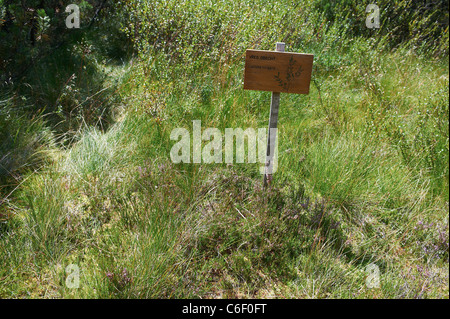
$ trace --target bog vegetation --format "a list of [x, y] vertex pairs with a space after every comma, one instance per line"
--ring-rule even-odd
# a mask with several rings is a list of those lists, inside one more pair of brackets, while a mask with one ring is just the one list
[[[449, 298], [449, 138], [448, 1], [374, 0], [380, 8], [380, 29], [370, 29], [365, 26], [367, 1], [283, 0], [242, 0], [230, 1], [188, 0], [72, 1], [81, 7], [81, 29], [68, 29], [65, 25], [65, 1], [20, 1], [0, 0], [0, 298], [411, 298]], [[276, 41], [287, 43], [286, 51], [315, 54], [310, 95], [282, 94], [279, 118], [279, 165], [270, 188], [264, 190], [258, 164], [172, 164], [170, 132], [176, 127], [192, 128], [192, 120], [201, 120], [203, 127], [229, 128], [267, 127], [271, 93], [242, 90], [245, 49], [273, 50]], [[66, 284], [66, 267], [72, 264], [80, 268], [79, 289]], [[380, 272], [380, 287], [371, 288], [366, 285], [369, 264], [376, 264]]]

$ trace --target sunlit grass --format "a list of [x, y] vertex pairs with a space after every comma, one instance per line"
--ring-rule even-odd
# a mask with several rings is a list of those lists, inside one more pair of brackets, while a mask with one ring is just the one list
[[[302, 298], [448, 298], [448, 64], [444, 61], [421, 57], [407, 48], [390, 52], [373, 47], [364, 38], [340, 41], [336, 30], [331, 29], [324, 40], [313, 42], [311, 29], [300, 33], [309, 40], [291, 46], [290, 50], [316, 53], [311, 93], [306, 96], [282, 94], [279, 118], [279, 166], [270, 189], [263, 189], [258, 164], [211, 165], [173, 164], [170, 160], [170, 131], [178, 126], [192, 130], [192, 120], [202, 120], [202, 128], [266, 128], [269, 114], [270, 93], [242, 90], [243, 54], [247, 45], [268, 49], [273, 46], [277, 30], [271, 28], [264, 38], [254, 37], [260, 27], [277, 18], [271, 10], [258, 10], [255, 16], [244, 15], [251, 6], [243, 0], [244, 18], [239, 16], [236, 5], [223, 3], [215, 8], [202, 7], [198, 14], [210, 15], [221, 22], [229, 12], [238, 25], [223, 24], [211, 55], [194, 50], [196, 41], [202, 42], [204, 34], [182, 29], [186, 43], [169, 43], [159, 51], [144, 45], [143, 54], [129, 65], [115, 66], [113, 78], [118, 78], [116, 95], [124, 102], [117, 108], [116, 121], [107, 131], [82, 126], [74, 136], [74, 143], [38, 172], [29, 172], [22, 186], [0, 207], [0, 297], [114, 298], [217, 298], [223, 297]], [[67, 288], [65, 268], [70, 264], [79, 265], [81, 272], [79, 289]], [[366, 287], [367, 267], [372, 262], [380, 268], [380, 288], [370, 289]], [[220, 24], [199, 22], [191, 28], [218, 28]], [[181, 5], [170, 9], [182, 18]], [[154, 18], [169, 21], [153, 12], [147, 13]]]

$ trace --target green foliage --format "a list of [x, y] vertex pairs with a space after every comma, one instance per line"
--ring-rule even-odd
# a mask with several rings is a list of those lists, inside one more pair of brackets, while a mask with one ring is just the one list
[[[119, 8], [108, 1], [79, 1], [81, 16], [81, 29], [68, 29], [64, 23], [68, 14], [60, 1], [31, 1], [26, 4], [14, 4], [7, 0], [2, 7], [3, 20], [0, 26], [0, 91], [20, 95], [24, 101], [33, 100], [33, 105], [27, 107], [27, 112], [32, 116], [44, 111], [50, 127], [65, 137], [73, 137], [74, 132], [78, 131], [82, 124], [95, 125], [101, 128], [106, 128], [112, 123], [110, 108], [116, 101], [111, 96], [114, 91], [114, 83], [105, 83], [106, 73], [104, 69], [107, 62], [123, 60], [127, 56], [126, 40], [119, 30], [121, 19], [115, 10]], [[100, 18], [108, 22], [97, 25]], [[11, 108], [21, 108], [20, 104], [13, 104]]]
[[[379, 31], [365, 28], [365, 5], [355, 1], [245, 1], [169, 0], [104, 2], [84, 2], [81, 6], [93, 23], [81, 32], [57, 34], [50, 0], [41, 9], [36, 2], [29, 2], [39, 31], [63, 42], [30, 44], [24, 39], [30, 25], [20, 20], [23, 6], [0, 5], [0, 32], [5, 32], [5, 21], [16, 34], [12, 46], [25, 43], [18, 59], [36, 62], [21, 77], [8, 55], [0, 55], [0, 60], [16, 80], [4, 86], [0, 106], [0, 170], [4, 176], [17, 176], [0, 204], [0, 297], [89, 298], [269, 298], [448, 298], [448, 29], [444, 2], [380, 1], [382, 25]], [[276, 41], [286, 41], [288, 51], [314, 53], [313, 79], [309, 95], [282, 95], [279, 117], [279, 165], [270, 188], [263, 189], [258, 164], [212, 165], [172, 164], [170, 132], [177, 127], [191, 128], [193, 119], [202, 119], [202, 128], [266, 127], [271, 94], [241, 90], [245, 48], [272, 49]], [[66, 138], [72, 142], [55, 153], [54, 161], [35, 171], [31, 169], [46, 163], [39, 156], [53, 147], [51, 131], [57, 132], [57, 140]], [[69, 289], [65, 284], [65, 266], [76, 263], [81, 269], [80, 289]], [[369, 263], [379, 265], [381, 288], [369, 289], [365, 283]], [[51, 54], [36, 58], [46, 47], [54, 49]], [[136, 54], [127, 65], [132, 48]], [[438, 29], [434, 27], [436, 21], [445, 27]]]
[[20, 179], [20, 175], [35, 167], [42, 165], [46, 160], [50, 159], [48, 150], [54, 149], [53, 136], [44, 123], [42, 113], [31, 119], [28, 118], [26, 113], [22, 110], [12, 110], [10, 106], [14, 103], [14, 99], [7, 99], [0, 102], [0, 194], [4, 193], [16, 182]]
[[337, 25], [342, 30], [344, 38], [360, 36], [370, 37], [375, 33], [380, 42], [382, 38], [392, 49], [402, 44], [406, 43], [419, 49], [423, 52], [431, 50], [437, 55], [442, 56], [448, 55], [448, 38], [449, 8], [448, 1], [425, 1], [401, 0], [397, 1], [381, 0], [374, 2], [380, 9], [380, 29], [376, 32], [367, 28], [365, 22], [367, 15], [365, 12], [367, 3], [352, 0], [338, 1], [332, 1], [319, 0], [310, 2], [313, 14], [324, 16], [324, 23], [328, 28], [332, 25]]

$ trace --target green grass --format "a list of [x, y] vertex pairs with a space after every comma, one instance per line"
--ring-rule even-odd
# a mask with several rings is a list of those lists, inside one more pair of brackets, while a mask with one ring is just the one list
[[[26, 173], [20, 186], [0, 207], [0, 297], [53, 298], [448, 298], [448, 104], [448, 56], [440, 59], [416, 53], [408, 44], [389, 51], [363, 36], [339, 40], [339, 31], [333, 26], [318, 39], [310, 26], [294, 35], [283, 35], [290, 51], [310, 52], [316, 54], [310, 95], [282, 95], [279, 118], [279, 163], [270, 188], [264, 190], [258, 164], [173, 164], [170, 160], [170, 132], [177, 127], [192, 129], [192, 120], [202, 120], [202, 128], [266, 128], [269, 114], [270, 93], [242, 90], [245, 48], [273, 49], [278, 26], [269, 27], [271, 21], [290, 14], [305, 19], [302, 12], [291, 13], [278, 3], [280, 11], [262, 10], [265, 0], [252, 7], [244, 0], [239, 8], [225, 2], [211, 9], [204, 0], [189, 8], [188, 1], [168, 10], [180, 19], [169, 20], [169, 15], [145, 11], [153, 20], [137, 31], [141, 54], [130, 65], [112, 66], [110, 83], [115, 83], [116, 121], [107, 131], [88, 126], [76, 132], [73, 145], [61, 149], [55, 159], [40, 170]], [[80, 267], [80, 288], [67, 288], [65, 269], [71, 263]], [[380, 268], [380, 288], [366, 287], [367, 268], [372, 262]], [[197, 20], [183, 11], [184, 7], [205, 17], [211, 20]], [[179, 30], [181, 43], [170, 42], [173, 30]], [[204, 30], [214, 31], [216, 36], [210, 43]], [[301, 36], [306, 40], [294, 42], [294, 36]], [[156, 46], [149, 49], [146, 39]]]

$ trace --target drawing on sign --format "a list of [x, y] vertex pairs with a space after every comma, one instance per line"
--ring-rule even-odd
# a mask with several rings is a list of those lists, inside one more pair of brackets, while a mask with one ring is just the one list
[[246, 59], [244, 79], [244, 89], [289, 93], [305, 94], [309, 94], [309, 89], [312, 70], [313, 58], [312, 54], [288, 53], [275, 51], [253, 50], [247, 50], [246, 55]]
[[287, 70], [286, 75], [287, 73], [286, 80], [287, 81], [283, 81], [280, 76], [280, 72], [279, 71], [277, 75], [274, 75], [275, 80], [280, 84], [278, 85], [284, 89], [284, 90], [289, 91], [291, 86], [292, 82], [299, 78], [303, 71], [303, 69], [302, 65], [299, 66], [295, 73], [294, 72], [294, 67], [297, 62], [298, 61], [294, 60], [292, 56], [291, 56]]

